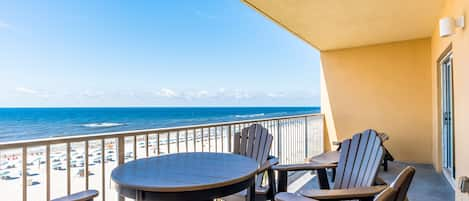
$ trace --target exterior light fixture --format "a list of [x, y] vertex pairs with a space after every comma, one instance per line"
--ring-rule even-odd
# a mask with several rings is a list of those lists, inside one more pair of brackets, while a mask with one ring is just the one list
[[455, 29], [458, 28], [464, 29], [465, 23], [464, 16], [461, 16], [456, 18], [451, 17], [447, 17], [440, 19], [439, 23], [440, 33], [440, 37], [447, 37], [452, 35], [455, 33]]

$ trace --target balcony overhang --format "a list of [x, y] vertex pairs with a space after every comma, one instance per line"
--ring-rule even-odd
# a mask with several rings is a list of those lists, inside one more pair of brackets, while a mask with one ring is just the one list
[[339, 49], [363, 46], [430, 37], [438, 20], [439, 13], [443, 5], [444, 0], [394, 0], [390, 1], [386, 0], [358, 0], [354, 1], [348, 0], [241, 0], [243, 2], [274, 21], [316, 48], [323, 51], [328, 50]]

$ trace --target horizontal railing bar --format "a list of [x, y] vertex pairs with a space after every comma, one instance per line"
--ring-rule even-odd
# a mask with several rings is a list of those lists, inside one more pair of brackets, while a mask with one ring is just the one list
[[100, 140], [110, 138], [126, 137], [131, 136], [148, 134], [149, 133], [154, 134], [167, 133], [185, 129], [200, 129], [209, 128], [217, 126], [226, 126], [240, 124], [246, 124], [259, 122], [273, 120], [281, 120], [297, 118], [310, 117], [323, 117], [323, 114], [319, 113], [312, 114], [294, 115], [287, 116], [257, 119], [225, 122], [205, 124], [194, 125], [163, 128], [152, 129], [138, 130], [126, 131], [103, 133], [95, 134], [79, 135], [58, 137], [42, 138], [40, 139], [24, 140], [5, 142], [0, 142], [0, 150], [4, 149], [8, 149], [17, 148], [24, 146], [35, 146], [57, 144], [74, 142], [88, 140]]

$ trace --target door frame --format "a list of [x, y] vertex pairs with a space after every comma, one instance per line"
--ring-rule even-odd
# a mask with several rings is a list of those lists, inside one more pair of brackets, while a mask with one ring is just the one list
[[[439, 127], [439, 144], [440, 148], [439, 154], [441, 154], [440, 161], [440, 167], [444, 176], [451, 185], [455, 188], [455, 177], [456, 173], [455, 164], [455, 146], [454, 113], [455, 109], [454, 104], [454, 86], [453, 73], [454, 69], [453, 62], [453, 54], [451, 44], [440, 56], [437, 63], [438, 77], [439, 82], [438, 91], [439, 111], [438, 109]], [[444, 148], [444, 128], [445, 128], [444, 104], [443, 97], [444, 93], [443, 89], [444, 81], [443, 66], [449, 59], [451, 63], [450, 76], [450, 96], [451, 94], [450, 102], [451, 100], [450, 122], [452, 137], [451, 135], [452, 147], [451, 145], [452, 170], [448, 170], [445, 163], [444, 156], [445, 151]]]

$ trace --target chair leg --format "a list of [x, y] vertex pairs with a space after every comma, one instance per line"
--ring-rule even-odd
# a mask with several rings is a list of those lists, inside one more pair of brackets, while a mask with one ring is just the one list
[[384, 159], [383, 163], [384, 171], [387, 172], [388, 170], [388, 160], [386, 159]]
[[272, 169], [268, 169], [267, 171], [268, 177], [269, 190], [267, 194], [267, 199], [270, 200], [274, 200], [274, 197], [277, 191], [276, 188], [275, 178], [274, 171]]
[[331, 168], [332, 170], [332, 176], [331, 180], [334, 181], [335, 181], [336, 173], [336, 168]]
[[330, 189], [329, 183], [327, 175], [326, 169], [318, 169], [317, 172], [318, 176], [318, 180], [320, 189]]
[[278, 171], [278, 192], [286, 192], [287, 190], [287, 186], [288, 182], [287, 180], [288, 174], [287, 176], [288, 171]]

